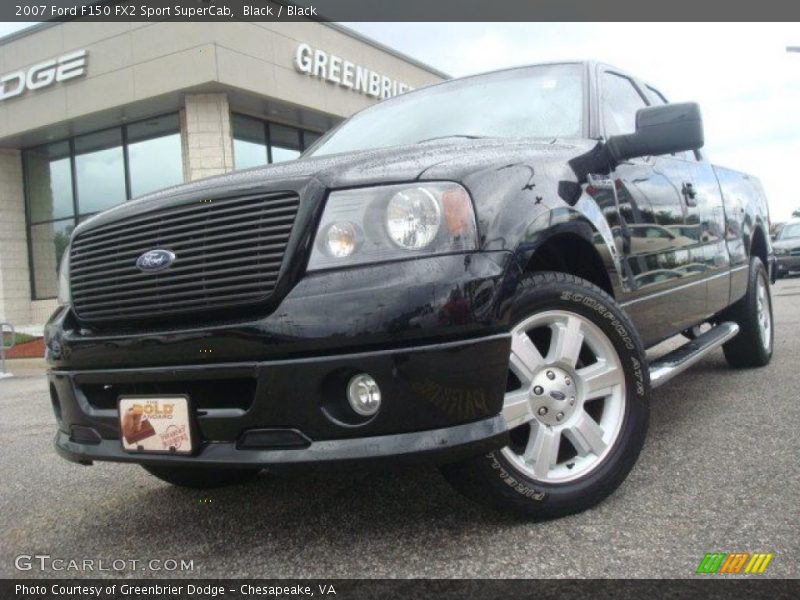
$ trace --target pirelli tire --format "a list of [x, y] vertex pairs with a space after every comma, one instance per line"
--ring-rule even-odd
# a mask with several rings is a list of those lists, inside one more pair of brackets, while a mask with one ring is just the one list
[[454, 487], [469, 498], [507, 512], [535, 519], [552, 519], [585, 510], [604, 500], [622, 484], [634, 465], [643, 446], [648, 426], [650, 385], [644, 349], [632, 322], [609, 294], [584, 279], [558, 272], [537, 272], [524, 275], [513, 298], [510, 315], [512, 341], [507, 388], [503, 412], [510, 429], [510, 444], [500, 450], [442, 467], [443, 474]]

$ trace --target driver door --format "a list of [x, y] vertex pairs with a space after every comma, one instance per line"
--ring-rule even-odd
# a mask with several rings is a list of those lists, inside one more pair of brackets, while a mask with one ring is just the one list
[[[707, 299], [703, 276], [694, 267], [703, 251], [699, 236], [691, 236], [693, 223], [683, 197], [682, 182], [691, 181], [691, 173], [686, 172], [685, 161], [672, 156], [633, 158], [617, 166], [612, 175], [618, 202], [626, 284], [630, 292], [623, 304], [640, 330], [646, 333], [645, 344], [654, 343], [694, 324], [705, 315]], [[631, 77], [604, 68], [599, 75], [601, 95], [601, 116], [605, 137], [635, 132], [635, 113], [650, 104], [641, 88]]]

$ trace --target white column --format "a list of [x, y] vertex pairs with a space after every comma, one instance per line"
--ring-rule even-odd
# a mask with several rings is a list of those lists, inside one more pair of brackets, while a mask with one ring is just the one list
[[184, 108], [181, 112], [181, 122], [185, 178], [189, 181], [220, 174], [233, 170], [233, 144], [228, 99], [226, 93], [207, 93], [203, 94], [186, 94]]
[[10, 322], [16, 325], [26, 325], [31, 323], [31, 298], [29, 266], [28, 261], [21, 153], [17, 150], [0, 149], [0, 320]]

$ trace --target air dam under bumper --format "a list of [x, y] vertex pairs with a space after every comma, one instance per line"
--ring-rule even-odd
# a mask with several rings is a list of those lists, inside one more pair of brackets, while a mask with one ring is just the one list
[[241, 468], [377, 460], [429, 460], [447, 462], [492, 451], [508, 443], [505, 419], [500, 415], [473, 423], [434, 430], [374, 437], [312, 442], [306, 448], [257, 450], [237, 448], [235, 443], [208, 443], [195, 456], [175, 455], [143, 455], [124, 452], [117, 440], [104, 440], [97, 444], [83, 444], [72, 441], [69, 435], [59, 430], [55, 440], [56, 451], [65, 459], [82, 464], [91, 464], [94, 460], [182, 466], [229, 467]]
[[[54, 444], [61, 457], [84, 464], [97, 460], [159, 464], [244, 467], [288, 465], [376, 459], [422, 459], [443, 462], [490, 451], [508, 443], [506, 425], [501, 413], [510, 343], [507, 334], [433, 345], [324, 357], [253, 363], [94, 371], [52, 370], [49, 375], [51, 397], [59, 428]], [[192, 455], [146, 454], [130, 453], [122, 450], [116, 402], [119, 395], [171, 395], [188, 394], [197, 442]], [[351, 376], [362, 371], [372, 375], [382, 390], [382, 403], [379, 413], [368, 420], [348, 411], [345, 387]]]

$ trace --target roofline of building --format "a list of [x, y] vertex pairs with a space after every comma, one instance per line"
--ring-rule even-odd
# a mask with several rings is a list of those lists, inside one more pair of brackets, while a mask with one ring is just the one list
[[[408, 55], [379, 42], [376, 40], [338, 23], [319, 20], [317, 22], [364, 43], [372, 46], [377, 49], [444, 79], [451, 79], [450, 75]], [[0, 46], [1, 46], [40, 31], [62, 24], [65, 21], [43, 21], [31, 26], [9, 34], [0, 38]]]
[[0, 46], [18, 40], [31, 34], [60, 24], [60, 22], [45, 21], [43, 22], [39, 22], [33, 25], [5, 35], [0, 38]]

